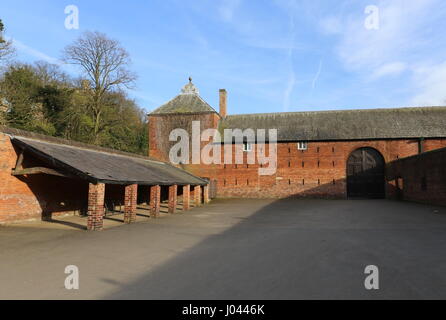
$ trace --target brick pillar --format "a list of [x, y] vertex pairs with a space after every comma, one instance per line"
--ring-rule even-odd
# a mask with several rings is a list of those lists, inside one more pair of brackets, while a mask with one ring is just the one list
[[88, 204], [88, 212], [87, 229], [91, 231], [102, 230], [103, 228], [104, 202], [105, 192], [105, 184], [99, 183], [100, 184], [95, 184], [89, 183]]
[[161, 194], [161, 188], [159, 185], [155, 185], [150, 187], [150, 216], [154, 218], [156, 218], [159, 214], [160, 210]]
[[127, 223], [131, 223], [136, 221], [136, 217], [137, 195], [137, 190], [138, 184], [134, 184], [132, 185], [125, 186], [124, 213], [124, 222]]
[[168, 212], [170, 213], [174, 213], [176, 212], [177, 200], [177, 185], [173, 185], [169, 186], [169, 193], [168, 198], [169, 196], [168, 203]]
[[201, 206], [201, 186], [198, 185], [194, 187], [194, 194], [195, 206]]
[[190, 185], [187, 185], [183, 186], [183, 211], [187, 211], [190, 210]]
[[210, 202], [209, 193], [209, 185], [205, 185], [203, 190], [203, 202], [206, 204]]

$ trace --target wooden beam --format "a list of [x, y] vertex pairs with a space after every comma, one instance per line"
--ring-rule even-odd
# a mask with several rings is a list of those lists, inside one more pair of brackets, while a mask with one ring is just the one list
[[14, 170], [19, 170], [23, 169], [23, 166], [22, 166], [24, 158], [24, 150], [22, 150], [21, 153], [20, 153], [16, 163], [16, 166]]
[[46, 174], [59, 176], [64, 177], [68, 177], [68, 176], [57, 171], [53, 169], [42, 167], [32, 167], [34, 168], [29, 168], [18, 170], [13, 170], [12, 173], [13, 176], [27, 175], [38, 174]]

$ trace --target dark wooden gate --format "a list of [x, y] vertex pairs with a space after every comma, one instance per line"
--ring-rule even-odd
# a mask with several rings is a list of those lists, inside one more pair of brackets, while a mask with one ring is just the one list
[[348, 197], [371, 198], [385, 198], [385, 180], [384, 176], [385, 164], [383, 157], [378, 151], [372, 148], [362, 148], [354, 151], [350, 156], [347, 163], [347, 191]]

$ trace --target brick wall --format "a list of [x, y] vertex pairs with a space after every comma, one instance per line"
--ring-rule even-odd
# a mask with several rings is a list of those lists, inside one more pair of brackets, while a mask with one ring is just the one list
[[[259, 163], [247, 165], [246, 152], [244, 164], [198, 165], [187, 164], [179, 166], [196, 175], [217, 181], [217, 197], [282, 198], [292, 196], [306, 197], [345, 198], [347, 194], [346, 177], [346, 168], [349, 155], [358, 148], [371, 147], [379, 151], [383, 156], [386, 163], [402, 158], [418, 154], [420, 150], [420, 139], [397, 139], [391, 140], [356, 141], [310, 142], [306, 151], [298, 151], [296, 143], [278, 143], [277, 172], [271, 176], [258, 176]], [[191, 122], [200, 119], [202, 131], [208, 128], [218, 128], [219, 115], [213, 114], [204, 114], [182, 115], [163, 115], [149, 116], [149, 137], [150, 141], [149, 156], [169, 162], [168, 154], [170, 147], [173, 143], [168, 141], [170, 131], [175, 128], [183, 128], [190, 133]], [[446, 147], [446, 139], [426, 139], [423, 143], [423, 150], [428, 151]], [[236, 148], [242, 148], [242, 145], [233, 145], [233, 156]], [[393, 188], [390, 184], [388, 188]]]
[[424, 142], [424, 146], [423, 148], [425, 152], [435, 150], [440, 148], [444, 148], [446, 145], [446, 139], [429, 139]]
[[[88, 183], [84, 181], [67, 179], [62, 177], [41, 174], [17, 177], [11, 175], [11, 171], [15, 166], [18, 155], [10, 141], [10, 137], [0, 132], [0, 223], [47, 218], [51, 216], [58, 216], [68, 214], [73, 214], [87, 211], [88, 189]], [[24, 164], [32, 165], [25, 155], [25, 160]]]
[[[199, 176], [216, 180], [218, 197], [282, 198], [292, 196], [307, 197], [346, 198], [346, 168], [348, 157], [354, 150], [364, 147], [372, 147], [380, 152], [387, 163], [402, 158], [418, 154], [419, 150], [419, 139], [398, 139], [394, 140], [352, 141], [312, 142], [308, 143], [308, 151], [298, 151], [296, 143], [279, 143], [277, 153], [277, 172], [271, 176], [258, 176], [259, 163], [247, 165], [247, 153], [244, 153], [244, 164], [198, 165], [187, 164], [179, 166]], [[159, 130], [160, 127], [168, 128], [170, 116], [162, 116], [158, 117], [150, 117], [149, 126], [150, 138], [157, 142], [151, 144], [151, 156], [168, 161], [167, 150], [161, 150], [156, 146], [161, 145], [168, 146], [168, 133]], [[424, 150], [431, 150], [446, 147], [446, 139], [426, 139], [424, 143]], [[202, 120], [202, 131], [207, 125], [216, 125], [215, 121], [208, 116], [195, 117], [192, 120]], [[242, 145], [233, 145], [233, 156], [236, 148], [242, 148]], [[189, 127], [191, 118], [187, 122]]]
[[[11, 175], [11, 171], [15, 166], [17, 161], [19, 150], [16, 150], [12, 144], [8, 135], [0, 133], [0, 224], [19, 221], [47, 219], [58, 216], [80, 214], [86, 214], [88, 209], [88, 204], [89, 184], [85, 181], [44, 174], [39, 174], [15, 177]], [[105, 199], [116, 205], [124, 203], [124, 186], [107, 185], [105, 189]], [[47, 166], [47, 165], [25, 154], [24, 167], [42, 166]]]
[[186, 115], [182, 114], [166, 115], [149, 115], [148, 120], [149, 152], [149, 156], [164, 161], [169, 161], [168, 155], [171, 146], [177, 142], [169, 142], [169, 135], [172, 130], [178, 128], [182, 128], [189, 132], [189, 136], [191, 133], [192, 121], [200, 121], [201, 127], [200, 126], [201, 131], [210, 128], [217, 128], [219, 117], [217, 113], [205, 113], [201, 114], [190, 114]]
[[420, 202], [430, 203], [442, 205], [446, 205], [446, 148], [443, 148], [421, 154], [389, 163], [386, 172], [386, 178], [390, 186], [388, 194], [389, 198]]
[[[408, 140], [354, 141], [322, 142], [309, 142], [307, 151], [298, 151], [296, 143], [279, 143], [277, 160], [278, 164], [277, 171], [273, 176], [258, 176], [259, 164], [246, 165], [246, 152], [244, 164], [216, 165], [209, 166], [201, 165], [187, 165], [182, 167], [197, 175], [217, 180], [217, 197], [281, 198], [292, 196], [307, 197], [346, 198], [346, 169], [348, 157], [354, 150], [364, 147], [372, 147], [380, 152], [387, 163], [402, 158], [417, 154], [419, 149], [418, 139]], [[446, 146], [446, 140], [427, 140], [425, 143], [432, 147]], [[233, 145], [233, 155], [236, 147], [241, 149], [241, 145]]]

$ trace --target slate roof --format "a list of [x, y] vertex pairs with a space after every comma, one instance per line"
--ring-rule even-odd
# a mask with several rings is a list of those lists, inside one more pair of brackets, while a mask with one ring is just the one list
[[163, 162], [153, 160], [149, 158], [128, 153], [105, 149], [74, 142], [67, 141], [67, 144], [61, 143], [62, 139], [55, 138], [29, 133], [24, 134], [22, 130], [8, 129], [1, 131], [9, 134], [13, 144], [26, 149], [27, 152], [48, 163], [48, 165], [63, 173], [67, 173], [92, 182], [97, 182], [113, 184], [167, 185], [177, 184], [178, 185], [206, 185], [207, 181], [191, 174], [186, 171]]
[[216, 111], [205, 101], [200, 97], [198, 89], [194, 85], [190, 79], [188, 84], [183, 87], [180, 94], [174, 98], [148, 114], [151, 115], [163, 115], [167, 114], [190, 113], [216, 113]]
[[219, 129], [244, 129], [248, 128], [257, 129], [278, 129], [278, 141], [315, 141], [348, 140], [384, 139], [397, 138], [435, 138], [446, 137], [446, 107], [417, 107], [413, 108], [379, 109], [302, 112], [233, 115], [229, 115], [219, 123]]

